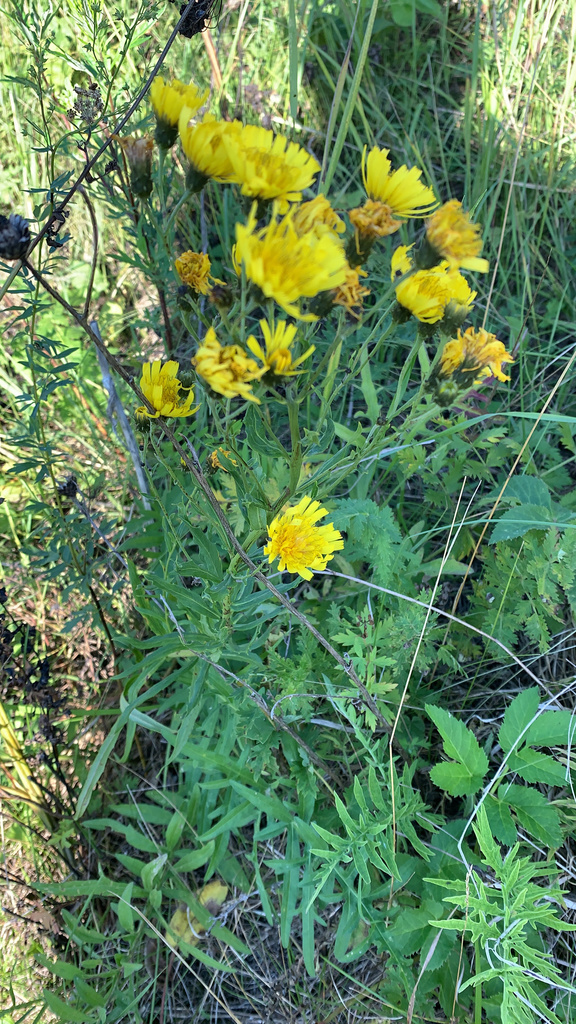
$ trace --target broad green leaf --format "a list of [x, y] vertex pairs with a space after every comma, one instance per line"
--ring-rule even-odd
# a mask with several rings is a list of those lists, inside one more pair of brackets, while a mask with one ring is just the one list
[[498, 798], [509, 804], [515, 812], [520, 823], [530, 835], [552, 848], [556, 848], [561, 845], [563, 838], [560, 826], [558, 813], [543, 794], [531, 787], [512, 784], [499, 787]]
[[[498, 736], [499, 742], [505, 753], [509, 752], [525, 728], [535, 716], [539, 707], [540, 696], [538, 687], [531, 687], [523, 691], [513, 699], [507, 708], [504, 717]], [[527, 742], [524, 737], [522, 742]]]
[[550, 510], [544, 506], [527, 504], [507, 510], [498, 520], [490, 537], [490, 544], [523, 536], [532, 529], [547, 530], [553, 522]]
[[551, 497], [550, 492], [545, 482], [536, 476], [530, 476], [524, 474], [512, 478], [508, 483], [503, 497], [506, 499], [515, 498], [523, 505], [528, 505], [541, 506], [551, 509]]
[[43, 996], [48, 1007], [55, 1015], [57, 1020], [61, 1022], [73, 1022], [73, 1024], [90, 1024], [91, 1021], [97, 1020], [97, 1016], [88, 1014], [85, 1009], [80, 1011], [76, 1009], [68, 1003], [62, 1000], [48, 989], [44, 989]]
[[477, 776], [482, 780], [488, 769], [488, 759], [472, 732], [461, 722], [445, 710], [437, 706], [426, 704], [425, 710], [436, 726], [443, 740], [444, 750], [447, 756], [463, 764], [468, 771], [470, 778]]
[[576, 717], [572, 712], [562, 710], [554, 711], [544, 711], [530, 727], [524, 738], [527, 745], [534, 746], [544, 746], [548, 747], [568, 744], [569, 740], [572, 742], [576, 733]]
[[182, 854], [174, 865], [174, 870], [178, 872], [186, 872], [193, 871], [206, 864], [212, 855], [215, 846], [214, 839], [199, 849], [193, 850]]
[[131, 933], [134, 929], [134, 924], [135, 914], [133, 909], [131, 903], [133, 897], [134, 883], [130, 882], [126, 886], [117, 904], [114, 904], [119, 923], [125, 931]]
[[527, 783], [541, 783], [553, 786], [562, 787], [567, 784], [567, 770], [551, 756], [529, 747], [525, 747], [517, 753], [511, 754], [508, 761], [509, 770], [517, 772]]
[[434, 766], [430, 773], [430, 778], [434, 784], [452, 796], [461, 796], [472, 795], [481, 788], [484, 776], [471, 773], [467, 766], [461, 762], [444, 762]]
[[510, 847], [517, 841], [517, 831], [508, 805], [490, 794], [488, 795], [484, 804], [490, 828], [493, 834], [498, 841]]

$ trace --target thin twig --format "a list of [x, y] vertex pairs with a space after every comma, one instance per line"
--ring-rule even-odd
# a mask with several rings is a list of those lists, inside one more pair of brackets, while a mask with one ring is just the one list
[[98, 228], [96, 219], [94, 209], [86, 191], [83, 186], [79, 186], [78, 190], [84, 200], [88, 210], [91, 222], [93, 235], [93, 252], [89, 279], [83, 311], [84, 318], [87, 318], [89, 311], [96, 270], [98, 251]]

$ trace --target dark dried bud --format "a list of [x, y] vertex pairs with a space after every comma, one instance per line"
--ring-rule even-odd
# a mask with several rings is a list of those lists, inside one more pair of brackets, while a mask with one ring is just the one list
[[24, 218], [17, 214], [12, 214], [8, 217], [0, 214], [0, 258], [8, 260], [16, 260], [25, 258], [30, 242], [30, 235], [28, 223]]

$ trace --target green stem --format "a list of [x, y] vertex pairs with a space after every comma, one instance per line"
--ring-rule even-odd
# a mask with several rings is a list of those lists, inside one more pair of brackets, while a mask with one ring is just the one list
[[302, 448], [300, 435], [298, 411], [299, 413], [299, 403], [294, 399], [291, 390], [287, 396], [287, 401], [291, 442], [292, 452], [290, 466], [290, 476], [289, 480], [290, 496], [296, 492], [299, 480], [302, 463]]
[[[475, 985], [474, 1002], [474, 1024], [482, 1024], [482, 987], [481, 982]], [[480, 973], [480, 941], [478, 938], [474, 944], [475, 956], [475, 974], [477, 977]]]
[[387, 420], [391, 420], [396, 413], [399, 405], [402, 400], [407, 389], [411, 373], [424, 340], [422, 336], [418, 334], [412, 346], [409, 354], [402, 368], [396, 391], [389, 408], [387, 415]]

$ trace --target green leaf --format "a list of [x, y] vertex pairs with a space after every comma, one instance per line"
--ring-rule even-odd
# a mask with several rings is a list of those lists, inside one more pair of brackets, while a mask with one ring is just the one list
[[55, 1014], [57, 1021], [68, 1022], [74, 1022], [74, 1024], [88, 1024], [92, 1021], [98, 1019], [93, 1015], [88, 1014], [85, 1010], [77, 1010], [68, 1003], [63, 1001], [50, 990], [44, 989], [43, 996], [48, 1008]]
[[551, 756], [528, 747], [524, 747], [520, 752], [511, 754], [508, 763], [509, 770], [517, 772], [527, 783], [541, 783], [553, 786], [562, 787], [568, 784], [567, 770]]
[[508, 540], [523, 536], [532, 529], [546, 530], [552, 525], [553, 519], [549, 509], [541, 505], [526, 504], [506, 511], [498, 520], [490, 537], [490, 543], [495, 543], [499, 541]]
[[462, 723], [442, 708], [432, 705], [426, 705], [425, 710], [436, 726], [442, 738], [445, 754], [454, 760], [456, 764], [439, 764], [432, 769], [431, 776], [433, 782], [454, 796], [473, 794], [480, 788], [488, 768], [488, 759], [472, 732]]
[[544, 481], [537, 477], [526, 475], [520, 475], [512, 478], [509, 482], [504, 493], [503, 500], [515, 498], [523, 505], [528, 505], [541, 506], [551, 509], [551, 496], [548, 488]]
[[509, 753], [515, 743], [526, 727], [537, 714], [540, 698], [538, 687], [532, 687], [523, 691], [516, 697], [512, 701], [506, 710], [498, 738], [501, 746], [505, 753]]
[[567, 745], [569, 740], [573, 741], [576, 731], [576, 717], [572, 712], [565, 710], [554, 711], [550, 710], [542, 713], [530, 727], [524, 738], [526, 743], [531, 746], [544, 746], [549, 747], [559, 745]]
[[557, 848], [563, 841], [558, 812], [548, 801], [545, 796], [533, 788], [512, 784], [499, 787], [498, 798], [512, 807], [520, 823], [530, 835], [551, 848]]
[[193, 871], [206, 864], [212, 855], [215, 845], [214, 839], [201, 848], [184, 853], [174, 864], [174, 870], [178, 872], [186, 872]]
[[483, 775], [473, 775], [467, 767], [459, 762], [444, 762], [434, 766], [430, 773], [430, 778], [434, 784], [452, 796], [459, 796], [472, 795], [482, 787]]
[[517, 841], [517, 833], [509, 806], [490, 794], [488, 795], [484, 805], [486, 812], [490, 828], [493, 834], [498, 841], [510, 847]]

